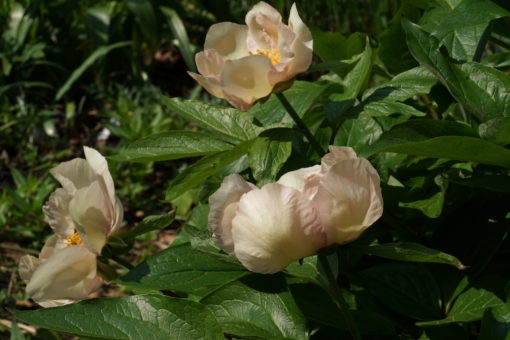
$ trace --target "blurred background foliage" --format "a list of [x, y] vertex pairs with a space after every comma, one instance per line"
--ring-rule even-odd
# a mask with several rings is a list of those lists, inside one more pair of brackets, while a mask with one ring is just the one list
[[[198, 128], [172, 112], [161, 98], [168, 95], [219, 103], [195, 84], [185, 71], [195, 69], [194, 54], [201, 49], [209, 26], [220, 21], [243, 22], [246, 13], [257, 1], [173, 0], [72, 1], [66, 0], [0, 0], [0, 178], [0, 315], [25, 297], [16, 274], [16, 260], [24, 253], [37, 253], [50, 231], [40, 209], [57, 184], [47, 171], [56, 164], [82, 155], [82, 145], [92, 146], [108, 155], [116, 155], [121, 148], [142, 137], [168, 130]], [[502, 241], [508, 230], [502, 225], [491, 226], [487, 219], [478, 221], [485, 228], [494, 228], [498, 231], [477, 245], [480, 236], [474, 231], [472, 216], [464, 217], [463, 211], [481, 209], [485, 211], [485, 217], [505, 210], [496, 184], [487, 192], [487, 181], [476, 195], [470, 188], [477, 188], [478, 182], [459, 185], [469, 174], [498, 175], [497, 171], [482, 165], [475, 169], [468, 163], [435, 160], [392, 154], [379, 154], [372, 159], [385, 182], [393, 177], [397, 185], [383, 187], [386, 202], [394, 202], [396, 206], [388, 206], [381, 224], [401, 239], [431, 244], [455, 254], [466, 252], [452, 238], [460, 234], [476, 248], [469, 256], [478, 257], [480, 271], [485, 270], [494, 254], [487, 250]], [[366, 50], [366, 37], [374, 50], [372, 70], [357, 92], [389, 80], [399, 73], [419, 65], [408, 51], [400, 19], [420, 20], [421, 27], [434, 27], [439, 11], [459, 0], [333, 0], [311, 1], [296, 1], [301, 16], [318, 38], [316, 45], [317, 62], [328, 62], [329, 53], [335, 53], [333, 60], [354, 58]], [[125, 224], [131, 228], [145, 216], [170, 211], [173, 204], [163, 200], [171, 179], [192, 159], [167, 162], [131, 163], [109, 162], [119, 196], [125, 207]], [[349, 145], [361, 149], [396, 124], [426, 112], [436, 120], [438, 114], [474, 125], [452, 102], [452, 98], [444, 86], [424, 76], [423, 88], [430, 93], [414, 100], [407, 114], [396, 117], [365, 117], [342, 121], [342, 127], [336, 136], [323, 136], [339, 145]], [[507, 73], [510, 69], [510, 25], [508, 17], [495, 22], [484, 55], [483, 63]], [[202, 193], [196, 190], [179, 198], [177, 216], [186, 216], [197, 196], [203, 200], [219, 185], [219, 179], [210, 179]], [[307, 81], [329, 76], [319, 67], [312, 66], [312, 71], [299, 76]], [[287, 17], [293, 1], [275, 0], [268, 2]], [[328, 107], [312, 108], [307, 116], [313, 122], [314, 113], [328, 113]], [[343, 77], [352, 69], [339, 67], [334, 72]], [[493, 1], [510, 11], [510, 1]], [[336, 113], [350, 110], [351, 106], [333, 108]], [[432, 5], [435, 15], [422, 16]], [[58, 335], [42, 332], [42, 337], [50, 338]], [[380, 228], [373, 228], [373, 234], [383, 233]], [[0, 331], [7, 329], [10, 325], [0, 324]], [[440, 229], [445, 224], [451, 225], [453, 229]], [[155, 239], [154, 233], [141, 242]], [[502, 267], [494, 267], [492, 273], [500, 272]], [[331, 87], [323, 95], [334, 93]], [[510, 140], [506, 139], [499, 144], [506, 145]], [[508, 258], [508, 250], [501, 252]]]

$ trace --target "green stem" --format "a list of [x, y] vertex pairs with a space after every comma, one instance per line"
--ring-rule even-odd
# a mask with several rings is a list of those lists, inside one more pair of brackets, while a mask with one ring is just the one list
[[275, 93], [275, 94], [281, 103], [294, 121], [298, 127], [305, 136], [310, 143], [314, 150], [320, 157], [324, 156], [325, 152], [320, 145], [306, 125], [299, 116], [292, 106], [285, 97], [282, 93]]
[[336, 279], [330, 266], [327, 256], [319, 254], [318, 259], [324, 270], [325, 276], [327, 283], [327, 289], [338, 307], [347, 324], [347, 326], [351, 335], [353, 340], [362, 340], [359, 330], [351, 313], [347, 304], [344, 299], [342, 295]]

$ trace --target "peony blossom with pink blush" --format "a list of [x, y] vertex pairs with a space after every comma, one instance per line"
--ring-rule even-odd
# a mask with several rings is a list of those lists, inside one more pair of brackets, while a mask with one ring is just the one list
[[283, 269], [293, 261], [315, 254], [318, 250], [335, 243], [344, 244], [356, 239], [382, 215], [383, 205], [379, 177], [376, 171], [366, 159], [357, 157], [351, 148], [330, 146], [330, 152], [323, 157], [321, 164], [286, 173], [275, 183], [266, 184], [262, 188], [258, 188], [238, 175], [227, 176], [218, 190], [210, 198], [209, 228], [216, 244], [226, 252], [236, 257], [249, 270], [260, 273], [274, 273]]
[[272, 93], [277, 84], [292, 81], [297, 74], [307, 70], [311, 63], [313, 52], [313, 39], [310, 31], [300, 18], [295, 4], [292, 5], [287, 25], [283, 23], [280, 13], [265, 2], [259, 2], [248, 12], [245, 19], [246, 25], [241, 25], [229, 22], [225, 22], [212, 25], [207, 33], [203, 51], [197, 54], [195, 58], [199, 74], [188, 72], [195, 80], [214, 96], [225, 99], [233, 106], [243, 111], [247, 110], [259, 99], [266, 97]]
[[86, 159], [77, 158], [61, 164], [49, 171], [63, 186], [52, 193], [43, 208], [47, 220], [55, 234], [47, 240], [38, 258], [28, 255], [21, 257], [19, 265], [20, 277], [27, 283], [27, 293], [35, 302], [44, 307], [58, 306], [83, 299], [100, 287], [103, 282], [102, 278], [98, 275], [96, 261], [109, 235], [118, 229], [122, 221], [123, 215], [122, 205], [116, 196], [112, 179], [105, 158], [94, 149], [84, 147]]

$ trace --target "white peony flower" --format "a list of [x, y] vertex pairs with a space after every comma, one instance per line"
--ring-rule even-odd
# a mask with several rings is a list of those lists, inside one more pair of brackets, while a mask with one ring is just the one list
[[227, 176], [218, 191], [210, 197], [209, 229], [213, 234], [214, 241], [226, 252], [236, 256], [245, 267], [252, 271], [262, 273], [274, 273], [283, 269], [291, 262], [316, 253], [319, 249], [335, 243], [343, 244], [354, 240], [382, 215], [383, 206], [378, 173], [366, 159], [358, 158], [351, 148], [330, 146], [330, 152], [322, 158], [322, 164], [290, 172], [282, 176], [277, 183], [267, 184], [260, 189], [247, 182], [238, 175]]
[[196, 62], [199, 74], [188, 72], [192, 77], [209, 92], [215, 96], [226, 99], [235, 107], [242, 110], [247, 110], [259, 99], [268, 96], [273, 90], [276, 84], [291, 80], [299, 73], [307, 70], [311, 63], [313, 51], [313, 42], [311, 33], [299, 16], [295, 4], [291, 8], [288, 25], [283, 24], [281, 16], [274, 8], [264, 2], [259, 2], [248, 12], [245, 19], [247, 25], [241, 25], [229, 22], [218, 23], [209, 28], [204, 45], [204, 50], [196, 55]]
[[47, 240], [38, 258], [28, 255], [21, 258], [19, 268], [21, 278], [27, 282], [27, 294], [42, 307], [58, 306], [82, 299], [101, 286], [103, 280], [96, 272], [96, 257], [100, 254], [108, 236], [120, 226], [123, 216], [122, 205], [116, 196], [112, 179], [105, 158], [94, 149], [84, 147], [86, 159], [77, 158], [59, 165], [49, 171], [61, 183], [62, 187], [54, 191], [43, 208], [46, 217], [55, 234]]

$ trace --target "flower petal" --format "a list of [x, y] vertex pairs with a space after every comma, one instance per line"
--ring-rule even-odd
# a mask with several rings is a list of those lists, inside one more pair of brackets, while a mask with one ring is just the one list
[[54, 232], [62, 237], [66, 237], [72, 235], [75, 229], [75, 225], [69, 213], [68, 209], [69, 201], [73, 198], [64, 188], [57, 188], [50, 196], [48, 200], [43, 207], [43, 211], [50, 226]]
[[196, 54], [195, 60], [199, 73], [206, 77], [219, 77], [221, 73], [224, 63], [223, 57], [214, 49], [208, 49], [210, 50], [205, 50]]
[[225, 60], [236, 59], [248, 55], [248, 49], [246, 44], [248, 28], [245, 25], [241, 25], [229, 22], [223, 22], [212, 25], [209, 29], [207, 33], [204, 45], [204, 50], [215, 49]]
[[246, 181], [240, 175], [234, 174], [225, 177], [220, 187], [209, 199], [210, 212], [208, 218], [208, 223], [209, 229], [213, 234], [213, 239], [218, 246], [228, 253], [233, 253], [234, 249], [231, 229], [233, 219], [237, 210], [238, 202], [243, 195], [257, 187]]
[[225, 96], [218, 80], [210, 77], [205, 77], [201, 75], [191, 72], [188, 71], [188, 74], [211, 94], [219, 98], [225, 98]]
[[33, 274], [27, 286], [27, 293], [32, 299], [38, 303], [43, 303], [49, 300], [57, 300], [62, 299], [79, 300], [84, 298], [101, 285], [102, 279], [96, 274], [96, 256], [85, 247], [76, 245], [65, 248], [55, 253], [44, 262], [39, 265]]
[[39, 259], [33, 256], [29, 255], [25, 255], [21, 257], [19, 261], [19, 265], [18, 269], [21, 279], [28, 283], [30, 280], [35, 270], [40, 263]]
[[330, 145], [328, 153], [322, 157], [321, 162], [324, 171], [328, 169], [335, 164], [343, 160], [354, 159], [358, 158], [355, 152], [351, 147], [339, 147]]
[[84, 151], [86, 159], [89, 164], [93, 170], [102, 180], [105, 186], [106, 191], [110, 200], [112, 208], [116, 203], [114, 183], [111, 175], [108, 168], [108, 165], [105, 158], [95, 149], [84, 146]]
[[332, 166], [327, 173], [323, 175], [317, 193], [312, 202], [317, 209], [320, 217], [325, 226], [328, 237], [328, 244], [337, 243], [342, 244], [355, 240], [368, 227], [372, 224], [382, 215], [383, 207], [379, 176], [376, 171], [366, 159], [361, 158], [357, 159], [345, 160]]
[[111, 230], [115, 217], [110, 206], [109, 199], [98, 180], [89, 186], [78, 190], [69, 205], [70, 214], [75, 222], [80, 237], [90, 250], [99, 255], [102, 248], [106, 242], [106, 239]]
[[269, 74], [275, 71], [270, 61], [266, 56], [260, 55], [254, 55], [239, 59], [226, 61], [224, 67], [221, 77], [221, 85], [227, 99], [231, 96], [238, 98], [250, 106], [258, 99], [262, 98], [270, 94], [274, 84], [269, 82]]
[[289, 25], [296, 35], [296, 37], [291, 46], [291, 50], [294, 54], [294, 59], [292, 63], [290, 63], [288, 72], [291, 74], [296, 74], [307, 70], [311, 63], [313, 55], [313, 43], [312, 36], [310, 31], [300, 18], [295, 4], [292, 5], [289, 17]]
[[302, 168], [294, 171], [288, 172], [282, 176], [280, 178], [277, 182], [278, 183], [302, 192], [305, 185], [305, 180], [311, 176], [319, 174], [321, 169], [320, 165], [316, 165], [311, 167], [306, 168]]
[[260, 273], [275, 273], [285, 268], [290, 262], [313, 254], [320, 248], [326, 245], [326, 236], [316, 210], [312, 206], [307, 198], [302, 195], [296, 190], [276, 183], [270, 183], [259, 189], [255, 189], [245, 194], [239, 202], [237, 213], [232, 222], [232, 234], [234, 242], [234, 252], [236, 256], [245, 267], [252, 271]]
[[265, 50], [272, 50], [277, 48], [278, 38], [278, 30], [282, 23], [282, 18], [279, 12], [274, 8], [265, 2], [261, 1], [254, 6], [247, 14], [245, 18], [245, 21], [248, 27], [248, 33], [247, 40], [249, 49], [254, 52], [258, 49]]
[[87, 186], [92, 182], [97, 180], [98, 176], [85, 159], [79, 158], [74, 159], [60, 164], [56, 167], [51, 169], [50, 172], [61, 184], [64, 189], [72, 196], [79, 189]]

